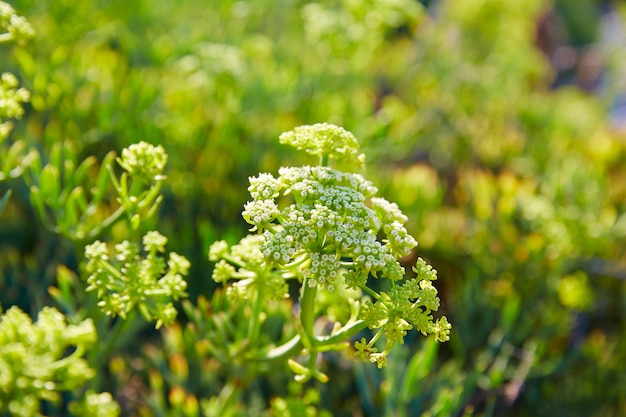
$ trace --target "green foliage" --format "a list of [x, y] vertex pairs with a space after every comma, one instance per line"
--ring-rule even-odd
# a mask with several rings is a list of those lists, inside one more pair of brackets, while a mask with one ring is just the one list
[[[133, 229], [139, 228], [141, 221], [154, 217], [162, 199], [160, 192], [162, 183], [165, 178], [162, 174], [168, 158], [162, 147], [141, 142], [130, 146], [122, 151], [122, 158], [116, 158], [113, 152], [107, 154], [94, 180], [87, 174], [96, 167], [96, 159], [91, 155], [78, 164], [76, 152], [71, 142], [54, 144], [50, 152], [50, 162], [42, 168], [38, 157], [33, 161], [30, 181], [34, 183], [30, 189], [31, 202], [44, 225], [55, 232], [63, 234], [75, 241], [92, 241], [126, 214]], [[112, 185], [117, 196], [118, 208], [113, 210], [107, 198]], [[118, 179], [113, 168], [113, 159], [125, 170]]]
[[[23, 141], [16, 141], [8, 148], [4, 146], [6, 140], [13, 127], [13, 122], [7, 119], [20, 119], [24, 113], [23, 105], [31, 100], [29, 91], [22, 87], [18, 88], [19, 82], [13, 73], [3, 72], [0, 76], [0, 181], [10, 178], [18, 177], [24, 170], [29, 160], [23, 156], [26, 145]], [[34, 36], [34, 31], [24, 17], [17, 15], [14, 9], [5, 2], [0, 2], [0, 45], [11, 42], [22, 44]]]
[[[0, 2], [0, 73], [10, 73], [0, 96], [0, 186], [0, 300], [4, 306], [19, 306], [30, 318], [54, 304], [72, 325], [90, 318], [99, 336], [83, 355], [94, 375], [86, 384], [62, 391], [59, 401], [37, 401], [40, 414], [57, 415], [117, 412], [105, 391], [119, 404], [119, 415], [238, 415], [432, 416], [608, 416], [625, 414], [623, 381], [626, 341], [620, 325], [624, 312], [626, 205], [623, 134], [609, 117], [609, 104], [621, 95], [625, 52], [619, 45], [583, 44], [603, 33], [592, 1], [437, 0], [223, 1], [206, 4], [165, 2], [16, 0], [11, 7]], [[580, 69], [605, 68], [584, 93], [572, 87], [552, 88], [561, 81], [538, 45], [547, 10], [559, 23], [557, 36], [571, 39]], [[100, 241], [111, 269], [91, 292], [87, 267], [109, 267], [85, 257], [85, 247]], [[189, 272], [169, 283], [168, 255], [176, 253], [190, 261]], [[144, 250], [142, 239], [151, 230], [167, 237], [167, 252]], [[395, 257], [386, 270], [354, 252], [367, 248]], [[366, 237], [371, 246], [331, 247], [344, 232]], [[123, 297], [123, 308], [110, 316], [101, 311], [102, 297]], [[174, 322], [156, 329], [158, 306], [178, 309]], [[306, 233], [316, 233], [307, 244], [291, 222], [288, 210], [298, 210]], [[454, 324], [446, 344], [445, 321], [427, 320], [434, 306]], [[116, 259], [124, 245], [134, 248], [136, 259]], [[358, 185], [373, 179], [379, 191], [374, 196]], [[321, 276], [321, 270], [338, 264], [337, 278]], [[287, 142], [312, 153], [304, 162]], [[354, 360], [359, 358], [387, 363], [384, 369]], [[436, 293], [430, 263], [440, 271]], [[294, 369], [306, 383], [291, 385]], [[318, 138], [315, 146], [299, 146], [303, 139]], [[436, 333], [426, 339], [410, 328]], [[280, 255], [268, 264], [264, 250]], [[332, 202], [349, 198], [347, 209]], [[409, 235], [420, 243], [418, 256]]]
[[[18, 307], [14, 306], [0, 316], [0, 392], [0, 412], [28, 417], [40, 415], [40, 400], [58, 404], [62, 392], [82, 387], [95, 373], [83, 357], [89, 345], [97, 342], [97, 334], [91, 319], [87, 319], [77, 324], [67, 324], [65, 316], [54, 308], [44, 308], [39, 312], [36, 323]], [[100, 406], [110, 407], [111, 411], [97, 415], [110, 416], [120, 415], [109, 393], [97, 394], [107, 400], [91, 404], [89, 410], [101, 413], [105, 411]]]

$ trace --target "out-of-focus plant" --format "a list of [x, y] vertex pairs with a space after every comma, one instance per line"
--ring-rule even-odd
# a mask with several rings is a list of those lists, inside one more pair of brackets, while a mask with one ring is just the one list
[[[402, 79], [403, 89], [385, 97], [377, 118], [391, 144], [380, 148], [379, 155], [400, 161], [380, 181], [384, 193], [402, 196], [395, 201], [410, 218], [407, 228], [415, 231], [425, 253], [432, 261], [453, 268], [444, 272], [453, 287], [441, 290], [455, 295], [446, 306], [459, 338], [452, 337], [452, 358], [441, 365], [433, 363], [432, 373], [411, 381], [415, 388], [413, 399], [393, 395], [406, 389], [407, 379], [395, 378], [373, 386], [389, 388], [386, 396], [373, 396], [372, 406], [377, 414], [404, 415], [495, 415], [513, 410], [533, 415], [546, 412], [546, 404], [532, 399], [550, 397], [562, 407], [563, 380], [575, 375], [596, 352], [586, 346], [595, 344], [599, 333], [620, 347], [626, 342], [606, 324], [616, 318], [610, 309], [622, 304], [614, 294], [622, 282], [624, 260], [623, 205], [624, 142], [610, 130], [604, 103], [574, 88], [548, 89], [552, 82], [548, 65], [534, 43], [535, 26], [547, 8], [540, 2], [527, 2], [521, 7], [513, 2], [476, 0], [468, 2], [440, 1], [435, 18], [417, 29], [413, 71]], [[618, 410], [623, 389], [600, 392], [581, 379], [564, 386], [594, 402], [613, 405]], [[619, 373], [603, 368], [601, 379], [617, 382]], [[575, 414], [581, 405], [573, 400], [565, 407]], [[611, 361], [618, 364], [622, 356], [611, 350]], [[609, 407], [596, 412], [587, 407], [585, 412], [602, 415]], [[419, 361], [423, 352], [417, 351], [410, 360]]]
[[[30, 93], [24, 88], [19, 86], [19, 80], [11, 73], [3, 71], [0, 75], [0, 181], [20, 176], [28, 164], [29, 158], [25, 157], [26, 143], [20, 139], [7, 144], [7, 139], [13, 127], [12, 119], [20, 119], [24, 113], [23, 105], [30, 100]], [[0, 45], [12, 42], [22, 44], [34, 36], [34, 30], [25, 18], [16, 14], [15, 10], [7, 3], [0, 1]], [[10, 195], [8, 190], [0, 201], [0, 213]]]
[[[51, 307], [43, 307], [35, 324], [18, 306], [12, 306], [0, 320], [0, 363], [3, 370], [0, 410], [15, 415], [34, 416], [53, 407], [80, 415], [118, 416], [122, 410], [109, 393], [97, 393], [105, 377], [102, 372], [110, 354], [139, 328], [132, 318], [135, 305], [147, 321], [156, 321], [156, 327], [174, 322], [176, 311], [171, 301], [186, 296], [183, 276], [188, 273], [189, 263], [184, 257], [172, 252], [167, 259], [161, 257], [168, 239], [154, 231], [146, 234], [143, 240], [146, 256], [140, 256], [137, 244], [127, 240], [117, 245], [113, 259], [109, 259], [107, 245], [99, 240], [87, 246], [87, 287], [83, 286], [65, 265], [57, 265], [54, 285], [49, 288], [50, 295], [77, 325], [68, 325], [64, 314]], [[88, 156], [80, 162], [77, 141], [68, 139], [38, 150], [26, 140], [18, 140], [8, 147], [4, 146], [13, 125], [4, 119], [18, 119], [24, 115], [23, 104], [30, 100], [29, 92], [19, 87], [15, 76], [4, 72], [0, 81], [0, 134], [2, 157], [0, 180], [12, 179], [18, 193], [23, 197], [21, 185], [17, 178], [26, 171], [23, 181], [30, 186], [31, 205], [43, 224], [56, 234], [65, 236], [80, 247], [100, 237], [109, 237], [112, 227], [125, 218], [132, 231], [138, 229], [154, 218], [162, 198], [161, 192], [167, 155], [162, 147], [140, 142], [126, 147], [117, 159], [112, 151], [105, 156], [102, 165], [98, 168], [96, 156]], [[14, 41], [21, 43], [34, 34], [30, 25], [3, 1], [0, 5], [0, 27], [8, 32], [0, 35], [0, 43]], [[10, 192], [0, 199], [0, 210], [6, 207]], [[91, 290], [97, 293], [97, 305], [105, 314], [95, 309]], [[116, 173], [115, 160], [123, 170], [121, 174]], [[104, 343], [95, 343], [98, 338], [96, 330]]]
[[[447, 279], [439, 284], [443, 309], [455, 326], [451, 343], [439, 344], [412, 331], [387, 356], [386, 369], [353, 362], [353, 350], [321, 352], [318, 368], [330, 377], [333, 385], [310, 380], [305, 387], [319, 393], [319, 407], [340, 415], [559, 415], [622, 415], [626, 340], [619, 324], [623, 313], [624, 242], [626, 237], [624, 149], [622, 139], [606, 128], [606, 111], [594, 97], [571, 88], [549, 89], [554, 83], [548, 62], [533, 44], [537, 25], [553, 2], [501, 0], [435, 1], [393, 0], [342, 0], [330, 2], [231, 0], [207, 4], [162, 2], [15, 0], [15, 7], [31, 19], [39, 35], [24, 47], [11, 41], [0, 45], [1, 70], [13, 73], [31, 97], [2, 147], [5, 181], [0, 182], [0, 246], [0, 297], [34, 314], [52, 298], [73, 323], [92, 316], [102, 342], [92, 346], [87, 356], [97, 375], [88, 383], [95, 391], [110, 390], [127, 415], [263, 415], [288, 403], [300, 411], [315, 404], [303, 393], [294, 396], [287, 388], [291, 374], [283, 361], [251, 361], [245, 356], [261, 347], [288, 343], [298, 332], [299, 306], [284, 298], [265, 305], [256, 347], [247, 339], [252, 305], [238, 299], [231, 287], [255, 288], [243, 278], [229, 280], [224, 287], [204, 278], [212, 267], [205, 255], [216, 239], [228, 240], [231, 258], [251, 241], [238, 242], [247, 224], [239, 215], [248, 195], [243, 184], [252, 172], [278, 172], [279, 161], [291, 166], [292, 154], [274, 140], [274, 133], [319, 120], [343, 126], [357, 135], [368, 158], [366, 176], [410, 218], [403, 226], [420, 241], [420, 254], [434, 264]], [[122, 265], [114, 258], [115, 244], [127, 239], [139, 248], [148, 229], [168, 236], [168, 248], [191, 259], [183, 315], [157, 332], [133, 309], [124, 319], [101, 314], [95, 290], [87, 294], [80, 278], [84, 246], [97, 238], [106, 243], [112, 265], [121, 272]], [[127, 173], [129, 189], [137, 178], [107, 154], [143, 140], [168, 149], [168, 179], [157, 212], [118, 201], [122, 173]], [[42, 167], [31, 175], [30, 162], [57, 167], [63, 203], [42, 204], [52, 232], [43, 230], [28, 198], [31, 185], [42, 191]], [[351, 311], [345, 295], [336, 285], [333, 292], [317, 289], [316, 337], [332, 334], [332, 322], [349, 323]], [[369, 279], [367, 285], [377, 292], [388, 292], [387, 279]], [[102, 199], [96, 205], [98, 178], [109, 176]], [[92, 160], [81, 182], [73, 175], [88, 157]], [[299, 282], [294, 278], [287, 280], [291, 298], [297, 301]], [[293, 195], [274, 199], [280, 211], [294, 202]], [[156, 183], [143, 179], [137, 200]], [[124, 212], [108, 227], [100, 227], [117, 210]], [[72, 216], [59, 206], [75, 207], [72, 198], [81, 208]], [[406, 268], [417, 261], [412, 255], [400, 260]], [[614, 53], [612, 65], [620, 69], [620, 53]], [[132, 228], [134, 214], [141, 220], [137, 229]]]
[[[107, 154], [97, 175], [95, 182], [90, 183], [89, 171], [95, 168], [96, 157], [89, 157], [78, 163], [71, 143], [58, 143], [53, 146], [50, 155], [50, 162], [42, 168], [38, 158], [32, 165], [31, 201], [41, 220], [48, 228], [79, 242], [92, 241], [109, 228], [126, 213], [133, 229], [139, 228], [141, 221], [153, 217], [162, 199], [160, 192], [165, 177], [163, 173], [167, 160], [167, 155], [162, 147], [141, 142], [124, 149], [121, 156], [116, 158], [114, 153]], [[114, 211], [108, 199], [111, 185], [113, 185], [119, 207]], [[114, 159], [125, 170], [118, 179], [113, 166]]]
[[4, 32], [0, 34], [0, 43], [11, 42], [23, 43], [34, 36], [35, 32], [30, 24], [23, 16], [19, 16], [11, 5], [3, 1], [4, 2], [0, 2], [0, 29]]
[[188, 273], [190, 263], [183, 257], [171, 251], [167, 261], [158, 254], [164, 252], [167, 239], [155, 230], [147, 233], [143, 238], [143, 246], [146, 253], [145, 258], [139, 256], [139, 247], [127, 240], [115, 246], [115, 254], [110, 256], [106, 243], [98, 241], [85, 247], [85, 255], [88, 260], [86, 272], [90, 274], [87, 280], [87, 292], [96, 291], [99, 300], [98, 305], [106, 315], [114, 317], [119, 315], [123, 320], [136, 307], [147, 321], [156, 320], [157, 329], [164, 324], [170, 324], [175, 320], [177, 312], [170, 300], [176, 301], [185, 295], [186, 283], [182, 277]]
[[[81, 389], [87, 381], [95, 375], [84, 357], [88, 348], [98, 340], [93, 321], [89, 318], [77, 324], [68, 324], [64, 315], [54, 308], [46, 307], [39, 312], [37, 320], [34, 324], [30, 317], [15, 305], [5, 312], [0, 317], [0, 412], [27, 417], [41, 415], [41, 402], [58, 403], [63, 392]], [[87, 395], [86, 401], [91, 403], [89, 410], [98, 412], [97, 415], [113, 417], [119, 415], [119, 408], [109, 393], [97, 394]], [[93, 395], [97, 395], [101, 400], [96, 403], [90, 400]], [[75, 415], [85, 415], [81, 412]]]

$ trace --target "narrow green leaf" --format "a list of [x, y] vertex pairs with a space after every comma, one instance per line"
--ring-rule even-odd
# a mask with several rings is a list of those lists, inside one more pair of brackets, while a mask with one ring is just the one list
[[8, 201], [11, 195], [12, 191], [13, 190], [9, 189], [0, 200], [0, 212], [1, 214], [4, 209], [4, 208]]
[[154, 203], [145, 216], [145, 219], [149, 219], [153, 217], [158, 210], [159, 207], [163, 199], [163, 195], [159, 195]]
[[8, 176], [11, 178], [17, 178], [23, 173], [24, 169], [23, 161], [25, 156], [24, 154], [27, 147], [26, 143], [20, 139], [10, 147], [8, 152], [6, 156], [6, 161], [10, 170]]
[[141, 218], [139, 214], [136, 214], [132, 216], [131, 221], [131, 227], [133, 230], [137, 230], [139, 227], [141, 222]]
[[121, 175], [119, 183], [119, 187], [116, 187], [117, 189], [118, 194], [122, 201], [127, 202], [129, 197], [128, 194], [128, 176], [126, 172], [125, 172]]
[[63, 223], [67, 225], [70, 228], [75, 228], [80, 222], [81, 218], [81, 214], [86, 208], [86, 201], [84, 201], [83, 191], [82, 187], [75, 187], [69, 195], [64, 205], [64, 209], [63, 214], [64, 219]]
[[66, 159], [63, 162], [63, 175], [62, 177], [66, 188], [72, 188], [76, 185], [74, 181], [74, 174], [76, 170], [76, 165], [72, 160]]
[[39, 177], [42, 170], [41, 159], [40, 154], [35, 150], [31, 150], [28, 155], [29, 161], [29, 169], [24, 176], [25, 181], [28, 186], [31, 186], [37, 183]]
[[148, 306], [143, 303], [142, 303], [137, 304], [137, 305], [141, 314], [147, 322], [148, 321], [152, 321], [152, 315], [148, 307]]
[[49, 156], [50, 154], [49, 164], [55, 166], [59, 171], [63, 166], [63, 143], [57, 142], [52, 145]]
[[74, 173], [73, 177], [74, 181], [74, 184], [79, 185], [85, 180], [87, 174], [91, 167], [92, 167], [97, 163], [97, 159], [93, 156], [89, 156], [83, 160]]
[[142, 193], [140, 197], [141, 199], [137, 205], [137, 209], [142, 209], [152, 204], [155, 199], [160, 195], [161, 182], [159, 182], [150, 187], [150, 189], [146, 192]]
[[59, 199], [61, 192], [61, 187], [60, 174], [58, 169], [55, 165], [48, 164], [42, 170], [40, 178], [40, 188], [43, 201], [50, 206], [55, 208], [60, 204]]
[[76, 277], [75, 273], [62, 264], [57, 267], [57, 283], [58, 287], [49, 287], [48, 292], [65, 312], [73, 315], [77, 309], [75, 296], [72, 291], [72, 289], [75, 285]]
[[41, 192], [37, 186], [31, 186], [30, 190], [31, 204], [33, 208], [46, 228], [54, 231], [55, 229], [48, 217], [45, 207], [45, 204]]
[[96, 182], [96, 187], [92, 190], [93, 196], [92, 200], [92, 204], [97, 205], [102, 201], [106, 193], [109, 183], [109, 179], [112, 178], [112, 164], [115, 159], [115, 152], [109, 152], [105, 157], [100, 168]]
[[416, 392], [418, 392], [423, 379], [430, 373], [434, 365], [439, 344], [438, 344], [433, 336], [425, 339], [421, 349], [415, 353], [409, 362], [404, 378], [400, 395], [400, 400], [407, 400], [414, 396]]
[[59, 265], [57, 268], [57, 284], [60, 290], [64, 297], [68, 298], [72, 298], [72, 290], [77, 282], [77, 278], [76, 273], [71, 270], [64, 265]]
[[504, 329], [508, 331], [512, 331], [514, 325], [519, 315], [520, 310], [521, 306], [521, 301], [520, 297], [516, 293], [512, 293], [506, 300], [502, 315], [503, 325]]

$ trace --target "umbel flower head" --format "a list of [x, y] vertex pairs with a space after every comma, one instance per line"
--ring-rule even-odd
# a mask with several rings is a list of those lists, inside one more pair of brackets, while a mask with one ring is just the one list
[[167, 154], [161, 145], [155, 146], [143, 141], [132, 145], [123, 150], [121, 158], [117, 159], [119, 164], [132, 175], [138, 175], [149, 181], [157, 180], [162, 178], [162, 174], [167, 163]]
[[143, 238], [143, 248], [146, 256], [140, 256], [139, 246], [134, 243], [126, 241], [116, 245], [113, 256], [109, 257], [109, 249], [104, 242], [97, 241], [85, 247], [85, 255], [88, 260], [87, 271], [90, 275], [87, 279], [87, 291], [96, 291], [99, 299], [98, 305], [105, 314], [125, 318], [136, 306], [147, 321], [156, 320], [156, 327], [171, 323], [175, 320], [177, 312], [172, 302], [187, 296], [186, 292], [187, 284], [183, 278], [188, 272], [190, 264], [186, 258], [173, 252], [169, 253], [168, 260], [158, 255], [164, 251], [168, 238], [155, 231], [147, 233]]
[[291, 131], [285, 132], [279, 136], [280, 143], [290, 145], [309, 154], [317, 156], [321, 158], [327, 157], [333, 159], [342, 160], [348, 163], [354, 163], [363, 164], [364, 160], [364, 155], [359, 152], [359, 145], [357, 140], [352, 133], [340, 127], [327, 123], [319, 123], [317, 124], [300, 126]]
[[[431, 313], [439, 308], [439, 299], [432, 283], [436, 278], [436, 271], [420, 258], [413, 270], [417, 277], [406, 277], [406, 270], [397, 260], [410, 254], [418, 244], [404, 226], [408, 219], [396, 204], [376, 196], [377, 188], [359, 173], [345, 172], [324, 165], [279, 168], [277, 178], [268, 172], [250, 178], [249, 192], [252, 198], [245, 206], [242, 215], [259, 237], [256, 241], [263, 258], [263, 266], [282, 272], [285, 277], [298, 277], [304, 287], [332, 293], [339, 288], [359, 291], [368, 295], [362, 300], [351, 300], [358, 305], [357, 324], [350, 328], [368, 327], [375, 332], [371, 340], [356, 342], [357, 356], [384, 366], [387, 354], [393, 345], [402, 343], [408, 331], [415, 329], [424, 334], [434, 333], [438, 341], [449, 340], [450, 326], [445, 318], [434, 321]], [[280, 136], [281, 141], [320, 157], [321, 162], [334, 158], [362, 159], [358, 152], [358, 143], [352, 134], [339, 127], [328, 124], [302, 126]], [[213, 260], [222, 259], [216, 268], [220, 283], [241, 274], [227, 262], [240, 266], [227, 256], [223, 244], [211, 251]], [[371, 279], [387, 280], [376, 287], [389, 289], [378, 293], [368, 286]], [[373, 346], [380, 340], [386, 340], [382, 350]]]

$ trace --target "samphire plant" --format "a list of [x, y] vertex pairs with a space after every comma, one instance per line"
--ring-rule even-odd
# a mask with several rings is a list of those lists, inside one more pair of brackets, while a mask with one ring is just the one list
[[[220, 290], [207, 302], [203, 296], [182, 302], [187, 316], [186, 339], [200, 357], [227, 361], [231, 365], [276, 361], [289, 364], [299, 382], [330, 379], [321, 370], [320, 354], [329, 350], [346, 351], [362, 360], [385, 366], [389, 352], [413, 328], [440, 341], [449, 340], [450, 326], [444, 316], [436, 320], [432, 315], [440, 306], [435, 287], [436, 271], [420, 258], [410, 268], [407, 263], [417, 243], [403, 226], [407, 219], [395, 204], [376, 196], [376, 187], [355, 171], [365, 162], [354, 135], [339, 127], [326, 123], [299, 127], [280, 136], [280, 142], [301, 149], [318, 158], [318, 166], [282, 167], [277, 178], [267, 172], [250, 179], [251, 201], [244, 206], [243, 218], [252, 225], [251, 233], [231, 248], [223, 240], [212, 245], [209, 258], [216, 262], [212, 278], [226, 286], [226, 298]], [[22, 309], [9, 297], [10, 306], [0, 312], [0, 414], [28, 416], [49, 415], [94, 415], [112, 417], [135, 411], [112, 381], [120, 381], [124, 365], [121, 358], [136, 355], [128, 349], [149, 327], [164, 328], [165, 341], [181, 327], [175, 303], [188, 297], [189, 260], [165, 248], [169, 240], [156, 229], [168, 156], [163, 147], [141, 142], [125, 147], [118, 158], [112, 150], [99, 162], [97, 156], [86, 156], [81, 144], [67, 137], [34, 147], [8, 120], [21, 118], [30, 94], [13, 75], [5, 72], [0, 79], [0, 181], [22, 187], [40, 224], [69, 245], [83, 260], [81, 266], [60, 261], [46, 298], [37, 301], [32, 312]], [[156, 366], [147, 373], [152, 392], [143, 392], [147, 406], [137, 408], [139, 415], [175, 415], [185, 394], [186, 415], [198, 415], [198, 401], [175, 380], [166, 403], [158, 401], [161, 390], [156, 382], [163, 368]], [[200, 400], [204, 415], [240, 415], [242, 405], [233, 400], [259, 368], [252, 366], [247, 374], [227, 373], [220, 395]], [[270, 406], [269, 415], [316, 415], [317, 391], [292, 382], [286, 397], [273, 397], [258, 409]], [[0, 3], [0, 42], [22, 42], [34, 35], [31, 26], [4, 2]], [[227, 312], [234, 337], [214, 338], [204, 330], [224, 330], [223, 310]], [[146, 358], [157, 361], [168, 349], [153, 349], [149, 342], [141, 345]], [[186, 349], [185, 357], [172, 355], [166, 359], [179, 364], [195, 358]], [[0, 197], [0, 213], [6, 205], [15, 210], [8, 191]], [[59, 308], [44, 305], [53, 299]], [[208, 344], [219, 348], [203, 350]], [[27, 298], [39, 298], [30, 291]]]
[[[416, 330], [425, 335], [433, 334], [438, 341], [448, 341], [451, 327], [445, 316], [435, 320], [431, 314], [439, 309], [440, 302], [433, 281], [437, 278], [436, 271], [420, 257], [408, 272], [402, 262], [418, 244], [403, 225], [408, 219], [395, 204], [376, 196], [377, 188], [360, 174], [335, 168], [330, 165], [358, 167], [364, 160], [355, 137], [344, 129], [327, 123], [298, 127], [281, 135], [279, 141], [319, 158], [318, 166], [280, 167], [277, 177], [265, 172], [250, 178], [249, 192], [252, 198], [244, 207], [243, 217], [251, 225], [250, 234], [231, 247], [224, 241], [215, 242], [210, 249], [209, 258], [216, 262], [212, 279], [225, 285], [228, 298], [234, 305], [245, 305], [245, 337], [237, 341], [241, 348], [232, 350], [234, 355], [253, 360], [287, 359], [298, 381], [304, 382], [312, 377], [324, 383], [329, 379], [318, 367], [320, 352], [354, 348], [354, 355], [362, 360], [376, 363], [379, 368], [384, 367], [389, 353], [395, 345], [402, 344], [408, 331]], [[289, 297], [290, 292], [297, 295], [294, 334], [281, 335], [282, 344], [260, 336], [264, 322], [274, 302]]]

